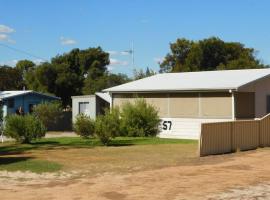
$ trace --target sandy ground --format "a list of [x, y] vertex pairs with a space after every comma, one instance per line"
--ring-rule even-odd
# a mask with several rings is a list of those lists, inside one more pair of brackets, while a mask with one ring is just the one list
[[[171, 200], [190, 199], [270, 199], [270, 158], [269, 149], [261, 149], [254, 151], [246, 152], [230, 155], [207, 157], [205, 162], [201, 164], [166, 167], [149, 171], [141, 171], [130, 173], [105, 173], [93, 176], [74, 171], [69, 173], [47, 174], [38, 175], [30, 173], [12, 172], [0, 172], [0, 199], [7, 200], [21, 199], [24, 200], [55, 200], [53, 199], [62, 200], [94, 200], [98, 199], [105, 200], [136, 200], [140, 199], [155, 200], [162, 200], [167, 199]], [[217, 157], [222, 157], [222, 161], [211, 162], [212, 159], [216, 160]]]

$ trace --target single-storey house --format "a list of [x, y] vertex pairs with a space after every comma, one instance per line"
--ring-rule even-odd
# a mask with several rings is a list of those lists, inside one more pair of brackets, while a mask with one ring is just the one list
[[72, 121], [74, 122], [78, 114], [84, 114], [91, 117], [93, 119], [95, 119], [97, 115], [102, 114], [103, 114], [105, 109], [110, 107], [111, 98], [109, 94], [107, 93], [103, 93], [99, 92], [92, 95], [72, 96]]
[[119, 106], [128, 101], [133, 101], [138, 97], [143, 98], [149, 103], [156, 107], [159, 111], [159, 115], [162, 120], [160, 137], [173, 138], [178, 138], [199, 139], [200, 133], [201, 123], [245, 119], [260, 118], [270, 112], [270, 69], [266, 68], [262, 69], [233, 70], [213, 71], [194, 72], [174, 73], [169, 73], [159, 74], [103, 90], [110, 93], [112, 99], [111, 106]]
[[30, 90], [23, 90], [19, 91], [0, 91], [0, 100], [3, 107], [3, 115], [4, 117], [8, 115], [9, 114], [13, 114], [17, 112], [21, 108], [24, 114], [25, 113], [31, 113], [34, 106], [43, 102], [51, 101], [56, 100], [60, 100], [60, 98], [40, 93]]

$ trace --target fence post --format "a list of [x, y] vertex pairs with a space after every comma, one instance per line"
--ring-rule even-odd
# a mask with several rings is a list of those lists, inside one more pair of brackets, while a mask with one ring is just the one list
[[230, 122], [230, 133], [231, 141], [230, 139], [231, 147], [231, 152], [234, 152], [233, 145], [234, 145], [233, 141], [234, 143], [233, 138], [233, 124], [234, 123]]

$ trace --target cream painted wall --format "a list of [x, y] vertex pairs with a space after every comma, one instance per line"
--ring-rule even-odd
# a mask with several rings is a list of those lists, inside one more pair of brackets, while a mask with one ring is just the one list
[[168, 94], [166, 93], [134, 94], [136, 95], [128, 94], [113, 94], [113, 106], [117, 106], [121, 107], [125, 102], [133, 102], [136, 98], [140, 97], [144, 98], [147, 102], [151, 104], [159, 110], [159, 115], [162, 119], [163, 117], [180, 118], [215, 118], [232, 119], [232, 97], [230, 93], [220, 92], [210, 93], [196, 93], [172, 93]]
[[248, 92], [255, 92], [255, 116], [256, 118], [260, 118], [267, 114], [266, 112], [267, 104], [266, 99], [268, 94], [269, 96], [270, 94], [270, 77], [269, 77], [258, 81], [252, 84], [250, 84], [240, 88], [239, 91]]
[[96, 99], [94, 95], [87, 95], [85, 96], [78, 96], [72, 97], [72, 121], [75, 122], [75, 119], [76, 117], [79, 113], [79, 102], [88, 102], [89, 104], [89, 110], [85, 114], [89, 116], [93, 119], [95, 119], [96, 115]]

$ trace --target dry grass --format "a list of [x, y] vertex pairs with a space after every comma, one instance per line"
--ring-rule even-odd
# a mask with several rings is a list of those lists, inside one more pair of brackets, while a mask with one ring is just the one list
[[[141, 170], [147, 170], [156, 169], [169, 166], [173, 166], [193, 163], [198, 161], [197, 146], [197, 142], [185, 140], [178, 140], [138, 138], [119, 138], [114, 141], [111, 146], [107, 147], [101, 146], [99, 142], [95, 140], [90, 140], [86, 141], [80, 138], [49, 138], [30, 145], [17, 145], [9, 143], [0, 146], [0, 151], [3, 155], [0, 154], [0, 169], [13, 170], [19, 170], [26, 171], [28, 166], [34, 166], [34, 169], [29, 169], [30, 171], [37, 172], [42, 172], [43, 165], [38, 165], [36, 168], [33, 164], [27, 165], [27, 162], [40, 161], [46, 161], [44, 167], [44, 171], [52, 171], [45, 168], [51, 164], [59, 164], [64, 172], [75, 171], [85, 174], [95, 175], [103, 173], [116, 173], [133, 172]], [[8, 163], [1, 162], [1, 158], [3, 160], [13, 161], [17, 164], [7, 165]]]

